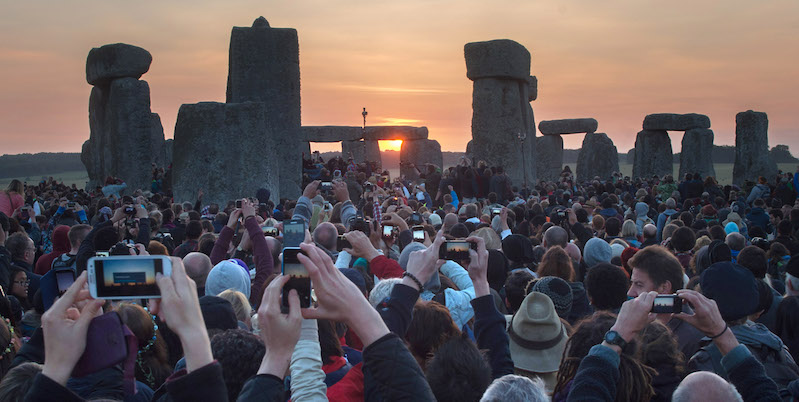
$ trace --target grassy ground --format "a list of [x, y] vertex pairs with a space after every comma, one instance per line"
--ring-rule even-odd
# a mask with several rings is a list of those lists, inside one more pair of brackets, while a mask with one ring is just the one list
[[[47, 177], [52, 176], [57, 180], [63, 182], [68, 185], [76, 184], [78, 188], [84, 188], [86, 183], [88, 180], [88, 174], [84, 169], [79, 171], [70, 171], [47, 175]], [[18, 177], [15, 178], [33, 184], [37, 183], [41, 180], [42, 176], [34, 176], [32, 177]], [[0, 178], [0, 189], [5, 189], [14, 177], [10, 178]]]
[[[733, 168], [734, 164], [730, 163], [716, 163], [714, 166], [716, 174], [716, 178], [719, 183], [724, 185], [732, 183], [733, 173]], [[621, 163], [619, 167], [622, 173], [626, 176], [630, 176], [632, 173], [632, 164], [625, 163]], [[782, 163], [777, 166], [784, 171], [795, 172], [796, 164], [790, 163]], [[676, 176], [679, 172], [679, 164], [675, 163], [673, 166], [673, 174], [675, 175], [675, 179], [679, 180]], [[570, 168], [574, 171], [576, 164], [570, 164]]]

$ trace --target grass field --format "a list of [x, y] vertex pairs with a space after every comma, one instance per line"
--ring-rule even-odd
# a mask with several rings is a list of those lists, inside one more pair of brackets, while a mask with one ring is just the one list
[[[731, 184], [733, 177], [733, 168], [734, 164], [730, 163], [716, 163], [714, 166], [717, 180], [721, 185]], [[620, 169], [623, 175], [628, 176], [632, 175], [632, 164], [624, 163], [620, 163]], [[790, 172], [795, 172], [796, 164], [790, 163], [779, 163], [777, 168]], [[675, 180], [681, 180], [676, 177], [679, 173], [679, 164], [675, 163], [673, 166], [673, 175], [675, 176]], [[573, 172], [576, 167], [576, 164], [569, 164]]]
[[[57, 174], [46, 175], [47, 177], [52, 176], [57, 180], [63, 182], [68, 185], [76, 184], [78, 188], [84, 188], [86, 183], [88, 180], [88, 174], [84, 169], [79, 171], [71, 171], [56, 173]], [[22, 177], [16, 177], [20, 180], [35, 184], [39, 182], [43, 175], [42, 176]], [[5, 189], [14, 177], [10, 178], [0, 178], [0, 189]]]

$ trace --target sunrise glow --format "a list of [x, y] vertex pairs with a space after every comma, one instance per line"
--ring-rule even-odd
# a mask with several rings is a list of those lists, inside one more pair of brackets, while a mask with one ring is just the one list
[[402, 143], [402, 140], [387, 140], [385, 141], [379, 141], [379, 146], [381, 151], [400, 151]]

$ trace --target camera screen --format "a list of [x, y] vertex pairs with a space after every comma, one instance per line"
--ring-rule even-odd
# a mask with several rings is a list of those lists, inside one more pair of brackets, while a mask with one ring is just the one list
[[297, 256], [302, 252], [298, 249], [283, 249], [283, 274], [291, 277], [292, 279], [297, 278], [310, 278], [307, 270], [300, 262]]
[[305, 237], [305, 226], [303, 222], [285, 222], [284, 225], [284, 233], [283, 238], [285, 247], [298, 247], [304, 241]]
[[320, 187], [323, 191], [327, 191], [332, 190], [332, 182], [322, 182]]
[[291, 289], [295, 289], [299, 297], [301, 307], [309, 307], [310, 303], [311, 285], [310, 276], [307, 270], [299, 261], [297, 257], [301, 250], [297, 248], [283, 249], [283, 263], [282, 274], [290, 277], [283, 289], [282, 296], [282, 306], [288, 306], [288, 294]]
[[147, 297], [160, 295], [155, 279], [157, 273], [163, 273], [162, 260], [156, 258], [138, 258], [112, 259], [105, 260], [101, 259], [95, 260], [95, 273], [98, 298], [112, 298], [116, 296], [136, 296]]
[[391, 237], [393, 234], [393, 229], [394, 227], [390, 225], [387, 225], [383, 227], [383, 236], [386, 237]]
[[425, 237], [425, 235], [424, 230], [414, 230], [413, 233], [413, 239], [416, 240], [420, 241], [424, 241]]
[[674, 306], [674, 301], [676, 300], [672, 297], [656, 297], [654, 301], [654, 305], [657, 309], [657, 307], [662, 307], [669, 308]]
[[74, 282], [75, 280], [75, 272], [71, 270], [56, 271], [55, 273], [58, 290], [60, 295], [63, 295]]

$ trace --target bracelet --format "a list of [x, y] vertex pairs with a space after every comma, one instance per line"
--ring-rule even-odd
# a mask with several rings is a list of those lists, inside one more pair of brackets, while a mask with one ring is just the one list
[[405, 277], [407, 277], [413, 280], [419, 288], [420, 293], [423, 289], [423, 286], [419, 279], [417, 277], [410, 273], [406, 271], [407, 272], [404, 272], [402, 276]]
[[709, 338], [711, 339], [715, 339], [719, 337], [725, 333], [728, 329], [729, 327], [727, 323], [725, 323], [725, 327], [721, 332], [714, 336], [710, 336]]

